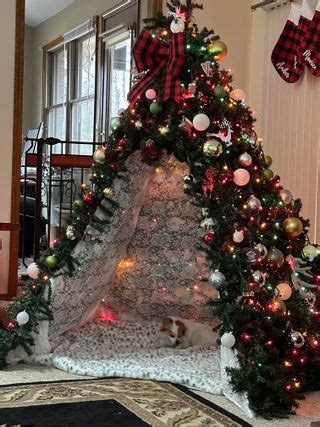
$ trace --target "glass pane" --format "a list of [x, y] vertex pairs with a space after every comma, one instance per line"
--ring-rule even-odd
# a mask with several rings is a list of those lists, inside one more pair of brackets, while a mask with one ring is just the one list
[[129, 37], [127, 39], [116, 44], [110, 47], [111, 66], [110, 75], [110, 118], [117, 116], [119, 108], [126, 108], [128, 105], [127, 97], [130, 87], [130, 66], [131, 54], [130, 50], [131, 42]]
[[[73, 104], [72, 109], [72, 141], [82, 141], [89, 142], [93, 141], [94, 123], [94, 99], [92, 98], [87, 100], [81, 101]], [[80, 144], [72, 144], [71, 151], [72, 149], [72, 154], [91, 155], [92, 153], [92, 145]]]
[[[47, 131], [48, 137], [54, 137], [59, 139], [65, 142], [66, 132], [66, 107], [60, 107], [49, 110], [48, 115], [48, 127]], [[62, 144], [58, 144], [53, 147], [53, 153], [62, 153]]]
[[95, 50], [95, 35], [92, 35], [78, 41], [78, 85], [77, 98], [92, 95], [94, 94], [95, 84], [95, 63], [96, 59]]
[[64, 49], [60, 49], [60, 50], [52, 54], [52, 104], [50, 105], [55, 105], [66, 101], [67, 79], [67, 60]]

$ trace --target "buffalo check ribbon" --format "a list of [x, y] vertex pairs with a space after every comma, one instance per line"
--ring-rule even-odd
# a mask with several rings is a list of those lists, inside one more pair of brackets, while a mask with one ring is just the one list
[[157, 83], [158, 88], [157, 101], [163, 102], [170, 98], [177, 102], [180, 102], [182, 95], [180, 79], [180, 75], [184, 67], [186, 58], [185, 43], [185, 36], [183, 32], [173, 34], [170, 42], [166, 43], [155, 38], [146, 30], [142, 30], [133, 48], [133, 53], [136, 65], [139, 72], [146, 72], [136, 85], [134, 85], [129, 94], [129, 99], [131, 107], [141, 98], [141, 94], [150, 87], [151, 84]]

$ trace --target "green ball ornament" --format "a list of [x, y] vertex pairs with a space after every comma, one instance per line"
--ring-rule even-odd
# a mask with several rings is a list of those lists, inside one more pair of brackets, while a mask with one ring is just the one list
[[214, 58], [216, 61], [220, 61], [224, 59], [226, 56], [228, 52], [228, 50], [227, 46], [223, 41], [219, 40], [215, 40], [209, 45], [208, 50], [212, 55], [213, 53]]
[[263, 175], [266, 180], [270, 180], [274, 177], [274, 173], [271, 169], [267, 168], [269, 169], [265, 169], [263, 172]]
[[83, 204], [82, 200], [75, 200], [73, 204], [75, 207], [81, 207]]
[[203, 147], [203, 153], [208, 157], [218, 157], [222, 154], [223, 150], [223, 148], [220, 142], [216, 140], [210, 140], [206, 142]]
[[307, 246], [303, 248], [302, 253], [305, 259], [312, 260], [317, 257], [318, 253], [317, 248], [315, 246], [311, 245], [307, 245]]
[[299, 218], [293, 217], [288, 217], [283, 223], [283, 229], [287, 235], [291, 238], [295, 238], [302, 234], [303, 230], [303, 224]]
[[111, 128], [114, 132], [115, 131], [121, 127], [121, 123], [119, 119], [120, 118], [114, 118], [113, 120], [112, 118], [111, 124]]
[[226, 94], [226, 93], [225, 89], [221, 86], [217, 86], [214, 90], [214, 95], [218, 98], [225, 98]]
[[272, 165], [273, 161], [271, 156], [269, 155], [264, 155], [264, 157], [265, 163], [268, 168]]
[[161, 113], [163, 109], [161, 105], [156, 102], [152, 102], [154, 103], [151, 103], [150, 107], [150, 111], [153, 115], [157, 115]]
[[97, 148], [99, 149], [96, 149], [93, 155], [93, 159], [96, 164], [104, 164], [105, 162], [105, 149], [101, 148]]
[[50, 255], [46, 257], [43, 262], [45, 266], [51, 269], [55, 268], [56, 267], [58, 262], [56, 257], [54, 255]]

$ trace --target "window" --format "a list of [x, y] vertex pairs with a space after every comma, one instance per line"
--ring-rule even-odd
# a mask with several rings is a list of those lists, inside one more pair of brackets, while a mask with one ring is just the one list
[[110, 119], [117, 116], [119, 109], [128, 107], [127, 97], [130, 87], [131, 52], [131, 40], [130, 33], [126, 32], [123, 37], [117, 40], [114, 40], [112, 44], [107, 47], [107, 55], [109, 56], [110, 92], [109, 103]]
[[94, 142], [94, 121], [96, 74], [96, 32], [92, 30], [75, 38], [73, 31], [70, 40], [65, 36], [64, 44], [47, 53], [47, 94], [45, 116], [48, 136], [58, 138], [64, 141], [75, 141], [79, 142], [75, 144], [66, 144], [54, 147], [54, 152], [61, 153], [66, 150], [71, 154], [92, 154], [92, 146], [80, 143], [81, 142]]
[[138, 0], [127, 0], [106, 12], [102, 17], [102, 64], [103, 73], [100, 77], [100, 95], [101, 99], [100, 103], [99, 118], [100, 142], [104, 141], [110, 131], [110, 123], [112, 119], [117, 116], [119, 109], [128, 107], [128, 93], [130, 89], [132, 60], [131, 55], [133, 43], [137, 27], [139, 4]]

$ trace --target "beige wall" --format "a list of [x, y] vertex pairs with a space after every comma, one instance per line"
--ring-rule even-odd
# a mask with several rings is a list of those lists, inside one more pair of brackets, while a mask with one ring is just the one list
[[[10, 222], [11, 208], [11, 175], [12, 153], [13, 129], [13, 107], [14, 85], [14, 63], [15, 41], [15, 1], [0, 0], [0, 50], [1, 54], [0, 59], [0, 126], [1, 133], [0, 144], [0, 193], [1, 199], [0, 222]], [[7, 288], [9, 257], [9, 233], [0, 231], [0, 235], [3, 239], [3, 249], [0, 253], [0, 293], [6, 293]]]
[[[198, 25], [200, 29], [204, 27], [213, 28], [216, 34], [218, 34], [227, 45], [229, 50], [228, 54], [225, 60], [221, 62], [221, 66], [225, 68], [230, 68], [235, 77], [235, 85], [240, 87], [248, 93], [249, 87], [249, 65], [250, 51], [251, 29], [251, 12], [250, 10], [251, 0], [202, 0], [198, 2], [203, 4], [203, 10], [195, 10], [194, 15], [195, 21]], [[166, 0], [163, 0], [163, 8], [166, 12]]]

